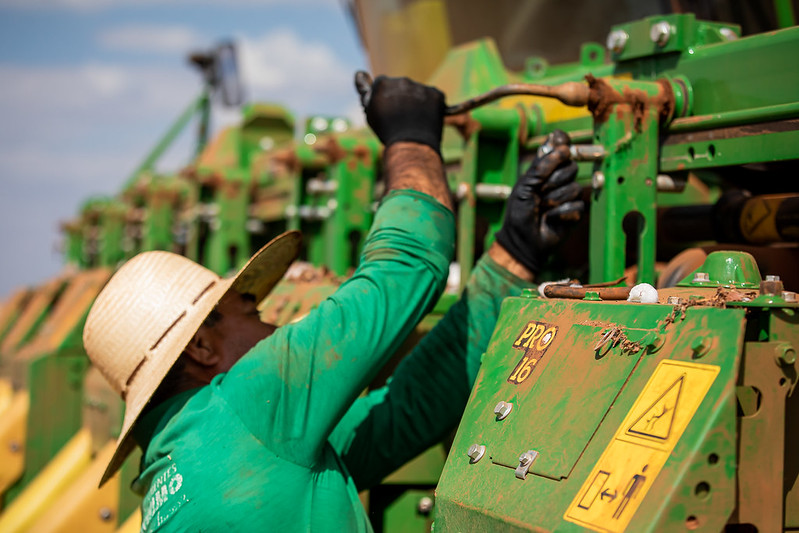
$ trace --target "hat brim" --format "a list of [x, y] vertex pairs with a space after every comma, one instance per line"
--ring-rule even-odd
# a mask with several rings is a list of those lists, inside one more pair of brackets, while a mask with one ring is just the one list
[[137, 373], [150, 384], [135, 392], [133, 387], [126, 398], [125, 415], [115, 451], [100, 481], [100, 487], [115, 474], [136, 445], [132, 435], [132, 430], [154, 393], [198, 329], [203, 322], [225, 294], [232, 290], [242, 294], [253, 294], [259, 304], [282, 278], [290, 265], [298, 256], [302, 239], [299, 231], [288, 231], [276, 237], [256, 252], [234, 277], [221, 280], [204, 301], [202, 307], [181, 325], [182, 332], [176, 334], [166, 356], [147, 364], [152, 368], [142, 370]]

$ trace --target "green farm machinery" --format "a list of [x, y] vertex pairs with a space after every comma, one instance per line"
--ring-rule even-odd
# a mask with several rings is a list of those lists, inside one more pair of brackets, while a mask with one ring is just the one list
[[[450, 439], [401, 468], [363, 498], [377, 531], [576, 531], [799, 531], [799, 395], [795, 394], [799, 327], [799, 188], [795, 181], [799, 167], [799, 33], [788, 3], [775, 1], [782, 29], [742, 37], [739, 25], [704, 21], [686, 13], [652, 16], [610, 27], [606, 45], [584, 43], [576, 62], [551, 65], [542, 58], [527, 58], [522, 68], [507, 68], [495, 42], [487, 38], [455, 46], [423, 76], [446, 93], [450, 104], [475, 100], [468, 110], [447, 117], [442, 154], [457, 208], [457, 265], [448, 290], [403, 346], [405, 353], [454, 302], [470, 270], [502, 222], [504, 200], [549, 133], [559, 128], [569, 133], [589, 211], [546, 268], [545, 283], [505, 302], [459, 429]], [[192, 57], [204, 74], [205, 88], [115, 197], [90, 199], [64, 228], [68, 269], [55, 279], [6, 297], [0, 309], [0, 531], [137, 531], [137, 499], [128, 488], [138, 466], [136, 456], [101, 490], [95, 489], [120, 425], [122, 404], [88, 363], [81, 342], [82, 323], [94, 298], [117, 265], [143, 250], [164, 249], [181, 253], [222, 274], [235, 270], [260, 246], [288, 228], [304, 232], [303, 263], [294, 268], [262, 305], [263, 319], [283, 325], [305, 314], [351, 273], [382, 193], [381, 148], [374, 136], [341, 117], [311, 117], [298, 125], [290, 111], [273, 104], [244, 105], [241, 122], [206, 142], [210, 97], [224, 85], [231, 47]], [[177, 173], [166, 175], [154, 171], [158, 157], [192, 116], [202, 117], [196, 158]], [[411, 2], [410, 12], [436, 22], [427, 2]], [[376, 386], [389, 377], [395, 361], [379, 375]], [[225, 98], [236, 102], [236, 87]]]

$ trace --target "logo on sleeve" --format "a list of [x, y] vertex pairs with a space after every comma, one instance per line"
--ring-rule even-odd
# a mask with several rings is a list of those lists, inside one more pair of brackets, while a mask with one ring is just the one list
[[182, 505], [188, 501], [184, 488], [183, 476], [178, 471], [177, 466], [173, 461], [166, 469], [151, 482], [150, 487], [142, 502], [142, 523], [141, 532], [157, 529], [173, 516]]
[[524, 355], [514, 368], [507, 380], [510, 383], [518, 385], [525, 381], [532, 373], [534, 369], [540, 362], [549, 347], [556, 336], [558, 331], [558, 327], [554, 325], [542, 322], [534, 321], [530, 321], [525, 326], [517, 337], [513, 344], [513, 348], [524, 350]]

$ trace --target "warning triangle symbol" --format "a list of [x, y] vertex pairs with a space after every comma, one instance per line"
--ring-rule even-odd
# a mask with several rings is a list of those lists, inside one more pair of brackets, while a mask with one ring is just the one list
[[628, 428], [627, 433], [663, 440], [667, 440], [670, 434], [683, 385], [686, 374], [682, 374], [679, 378], [664, 391]]

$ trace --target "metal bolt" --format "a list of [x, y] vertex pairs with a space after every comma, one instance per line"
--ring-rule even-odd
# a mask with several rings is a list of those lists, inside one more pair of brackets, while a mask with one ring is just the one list
[[782, 294], [782, 298], [787, 302], [792, 303], [796, 303], [797, 301], [797, 293], [792, 291], [783, 291]]
[[698, 336], [693, 340], [691, 344], [691, 348], [694, 352], [696, 356], [700, 356], [707, 352], [709, 348], [711, 343], [711, 339], [707, 337], [702, 336]]
[[521, 297], [524, 298], [537, 298], [538, 294], [536, 290], [532, 288], [525, 288], [522, 290]]
[[786, 343], [782, 343], [775, 348], [775, 354], [778, 365], [783, 366], [788, 366], [793, 365], [796, 361], [796, 352], [792, 345]]
[[710, 280], [709, 274], [705, 272], [696, 272], [694, 276], [693, 281], [694, 283], [709, 282]]
[[605, 175], [601, 172], [598, 171], [593, 173], [592, 178], [592, 185], [593, 189], [600, 189], [604, 187], [605, 181]]
[[683, 303], [683, 299], [681, 297], [675, 296], [669, 296], [667, 300], [668, 305], [680, 305]]
[[669, 41], [671, 34], [671, 27], [669, 23], [664, 20], [653, 25], [650, 29], [650, 37], [651, 41], [661, 47], [665, 46]]
[[106, 522], [111, 520], [113, 516], [113, 514], [112, 510], [106, 507], [102, 507], [99, 511], [99, 516], [102, 521]]
[[624, 49], [629, 39], [629, 35], [625, 31], [621, 30], [613, 30], [608, 36], [606, 42], [607, 48], [616, 54], [620, 54]]
[[484, 455], [486, 450], [486, 446], [482, 445], [474, 444], [468, 448], [467, 455], [470, 459], [471, 464], [477, 463]]
[[738, 39], [738, 35], [730, 28], [720, 28], [719, 32], [726, 40], [730, 41]]
[[519, 456], [519, 464], [515, 470], [515, 476], [519, 479], [525, 479], [531, 465], [535, 461], [539, 454], [536, 450], [529, 450]]
[[427, 516], [431, 513], [434, 505], [434, 502], [432, 498], [427, 496], [421, 498], [417, 504], [417, 512], [422, 515]]
[[766, 281], [771, 282], [775, 282], [780, 281], [780, 276], [778, 275], [766, 275]]
[[494, 413], [496, 416], [497, 420], [503, 420], [509, 415], [513, 408], [513, 404], [505, 401], [501, 401], [494, 407]]
[[654, 331], [649, 331], [643, 338], [641, 342], [650, 349], [651, 352], [655, 352], [661, 347], [664, 342], [663, 336], [658, 333]]

